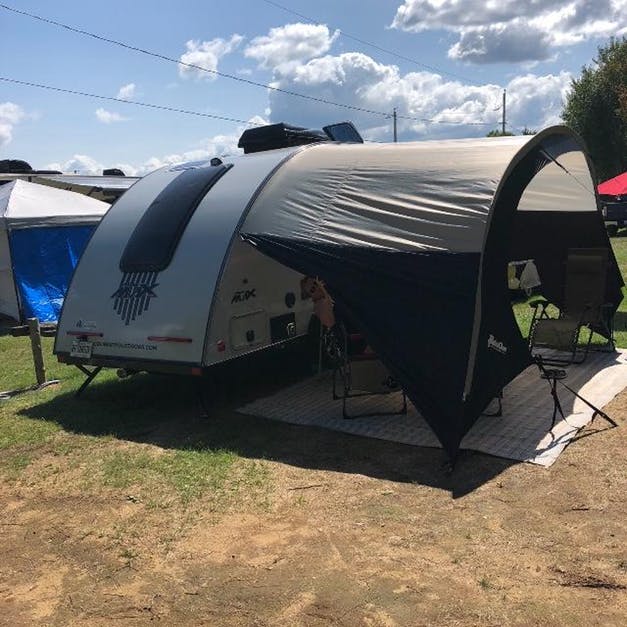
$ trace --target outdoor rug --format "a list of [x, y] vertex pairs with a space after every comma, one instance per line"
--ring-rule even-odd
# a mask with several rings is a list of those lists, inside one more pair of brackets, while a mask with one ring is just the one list
[[[481, 416], [462, 441], [461, 448], [474, 450], [501, 457], [550, 466], [582, 427], [589, 423], [593, 417], [593, 410], [558, 383], [558, 395], [566, 419], [562, 420], [559, 414], [555, 425], [551, 430], [551, 421], [554, 405], [548, 381], [540, 379], [537, 366], [530, 366], [504, 389], [502, 417]], [[352, 434], [418, 446], [439, 447], [439, 443], [429, 426], [409, 401], [407, 415], [390, 415], [402, 406], [401, 393], [350, 399], [349, 412], [353, 414], [378, 412], [390, 414], [346, 420], [342, 418], [342, 400], [332, 400], [330, 373], [324, 373], [288, 387], [268, 397], [258, 399], [238, 409], [239, 412], [294, 424], [320, 427]], [[614, 353], [592, 352], [583, 364], [568, 366], [566, 384], [598, 408], [602, 408], [627, 386], [627, 350]], [[597, 416], [596, 420], [604, 427], [611, 425]], [[488, 407], [485, 413], [490, 413], [495, 407]]]

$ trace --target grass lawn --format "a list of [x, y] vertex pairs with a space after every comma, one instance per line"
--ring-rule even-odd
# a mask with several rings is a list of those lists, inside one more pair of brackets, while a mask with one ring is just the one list
[[[56, 362], [52, 354], [53, 338], [42, 338], [48, 379], [59, 379], [60, 383], [36, 392], [27, 390], [35, 382], [29, 338], [0, 336], [0, 390], [24, 390], [8, 400], [0, 400], [0, 477], [11, 482], [26, 482], [32, 485], [60, 478], [58, 489], [63, 492], [70, 477], [73, 486], [92, 494], [111, 488], [129, 490], [136, 496], [157, 507], [164, 507], [173, 502], [185, 502], [209, 493], [210, 507], [220, 508], [229, 503], [243, 487], [249, 496], [257, 492], [262, 500], [268, 485], [262, 464], [242, 459], [232, 450], [212, 446], [194, 437], [188, 429], [201, 414], [195, 380], [179, 377], [163, 377], [163, 385], [156, 385], [153, 376], [141, 375], [121, 382], [112, 370], [102, 372], [83, 398], [74, 398], [74, 393], [85, 377], [78, 370]], [[120, 446], [120, 440], [150, 442], [149, 434], [154, 433], [156, 441], [160, 427], [176, 416], [183, 426], [180, 434], [163, 434], [165, 447], [151, 444]]]

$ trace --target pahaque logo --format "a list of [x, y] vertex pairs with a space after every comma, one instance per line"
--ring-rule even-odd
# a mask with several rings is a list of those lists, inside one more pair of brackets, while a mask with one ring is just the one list
[[507, 346], [501, 341], [499, 341], [490, 333], [488, 340], [488, 348], [493, 350], [502, 354], [506, 354], [508, 350]]

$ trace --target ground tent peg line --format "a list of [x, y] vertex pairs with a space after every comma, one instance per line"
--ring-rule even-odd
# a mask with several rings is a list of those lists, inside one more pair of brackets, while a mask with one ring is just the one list
[[571, 388], [567, 385], [561, 381], [559, 381], [560, 384], [583, 402], [593, 410], [592, 421], [596, 415], [598, 415], [612, 425], [613, 428], [618, 427], [618, 423], [611, 418], [603, 411], [594, 405], [589, 401], [576, 392]]
[[592, 421], [597, 414], [613, 426], [611, 427], [618, 427], [618, 424], [604, 412], [563, 382], [563, 377], [552, 376], [552, 373], [557, 372], [555, 369], [547, 369], [541, 355], [535, 355], [534, 360], [540, 371], [542, 377], [548, 381], [551, 387], [551, 394], [554, 400], [554, 410], [552, 422], [552, 429], [555, 424], [556, 414], [558, 410], [561, 415], [563, 420], [566, 421], [557, 393], [557, 385], [558, 383], [593, 410]]

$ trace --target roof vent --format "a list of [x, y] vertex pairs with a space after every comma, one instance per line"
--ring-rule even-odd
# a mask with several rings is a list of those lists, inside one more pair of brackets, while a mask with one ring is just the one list
[[321, 130], [294, 126], [284, 123], [280, 123], [258, 127], [246, 130], [241, 136], [238, 143], [238, 147], [243, 148], [246, 154], [256, 152], [314, 143], [332, 141], [355, 143], [363, 143], [363, 139], [351, 122], [342, 122], [326, 126]]
[[108, 169], [103, 169], [103, 176], [120, 176], [124, 177], [126, 175], [125, 174], [121, 169], [117, 168], [110, 168]]

